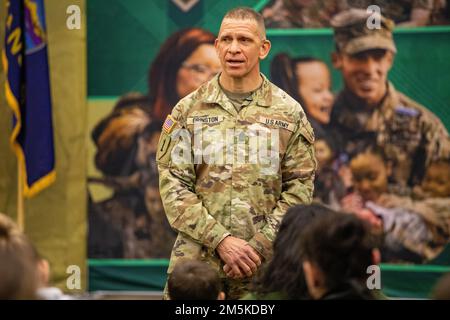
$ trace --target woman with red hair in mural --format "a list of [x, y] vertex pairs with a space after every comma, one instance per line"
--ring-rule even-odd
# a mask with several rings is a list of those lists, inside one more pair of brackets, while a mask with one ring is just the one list
[[148, 95], [129, 93], [120, 98], [110, 114], [98, 123], [91, 134], [96, 147], [95, 164], [105, 177], [99, 179], [93, 178], [89, 179], [89, 183], [99, 183], [113, 189], [114, 195], [107, 200], [96, 203], [90, 201], [89, 216], [89, 258], [168, 258], [176, 235], [167, 222], [159, 195], [158, 178], [155, 160], [155, 155], [162, 121], [180, 99], [193, 91], [220, 71], [220, 64], [214, 48], [215, 35], [200, 28], [188, 28], [172, 34], [163, 44], [151, 65], [148, 76]]

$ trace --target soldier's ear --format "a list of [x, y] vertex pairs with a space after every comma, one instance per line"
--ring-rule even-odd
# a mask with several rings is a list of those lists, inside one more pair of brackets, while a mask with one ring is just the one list
[[218, 52], [218, 46], [219, 42], [218, 38], [216, 38], [214, 44], [217, 54]]
[[388, 50], [387, 54], [386, 52], [387, 57], [388, 69], [389, 71], [392, 68], [394, 61], [395, 54], [391, 51]]
[[260, 52], [259, 57], [261, 60], [265, 59], [269, 53], [271, 46], [271, 42], [269, 40], [265, 39], [262, 44], [260, 48]]
[[342, 67], [342, 55], [340, 53], [336, 52], [332, 52], [331, 54], [331, 58], [332, 64], [334, 68], [340, 70]]

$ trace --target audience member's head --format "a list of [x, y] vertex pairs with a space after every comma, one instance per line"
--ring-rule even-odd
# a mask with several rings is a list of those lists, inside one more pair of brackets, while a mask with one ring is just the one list
[[300, 205], [290, 208], [285, 215], [282, 221], [276, 238], [273, 244], [273, 258], [269, 261], [267, 266], [255, 280], [253, 288], [256, 294], [260, 296], [275, 292], [280, 294], [287, 299], [308, 299], [308, 294], [302, 267], [300, 240], [307, 226], [313, 221], [319, 217], [337, 213], [320, 204], [313, 204], [311, 205]]
[[432, 293], [432, 299], [441, 300], [450, 300], [450, 273], [447, 273], [439, 279], [439, 280], [435, 286]]
[[220, 279], [216, 271], [206, 263], [199, 261], [186, 259], [177, 263], [168, 279], [168, 292], [171, 300], [222, 300], [225, 298]]
[[335, 214], [316, 218], [305, 231], [302, 240], [303, 268], [309, 292], [314, 299], [345, 299], [372, 298], [366, 286], [368, 266], [379, 263], [380, 255], [378, 250], [366, 224], [355, 216], [343, 214]]
[[36, 291], [39, 285], [39, 277], [36, 265], [36, 253], [28, 239], [18, 228], [10, 218], [5, 215], [0, 213], [0, 300], [32, 299], [36, 299]]

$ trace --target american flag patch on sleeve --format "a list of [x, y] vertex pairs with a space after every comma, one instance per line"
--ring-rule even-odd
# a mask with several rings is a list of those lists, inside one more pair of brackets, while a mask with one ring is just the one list
[[169, 134], [170, 133], [177, 122], [177, 121], [172, 118], [171, 115], [168, 115], [165, 121], [164, 120], [163, 129], [164, 131]]

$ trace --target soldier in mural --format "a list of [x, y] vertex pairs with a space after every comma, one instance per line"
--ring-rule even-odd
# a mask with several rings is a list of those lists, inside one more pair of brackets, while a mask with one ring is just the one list
[[[450, 198], [430, 198], [419, 200], [414, 198], [414, 190], [427, 185], [429, 166], [433, 163], [448, 160], [450, 149], [450, 139], [447, 131], [439, 119], [426, 108], [396, 90], [391, 82], [387, 81], [387, 75], [393, 64], [396, 48], [392, 37], [393, 21], [378, 15], [381, 28], [369, 30], [366, 24], [369, 14], [364, 10], [352, 9], [336, 15], [332, 22], [337, 51], [333, 55], [333, 64], [342, 74], [345, 86], [336, 99], [331, 116], [330, 133], [339, 140], [337, 147], [350, 161], [354, 191], [342, 199], [342, 206], [345, 211], [353, 212], [372, 223], [374, 229], [385, 234], [386, 240], [383, 258], [388, 261], [398, 261], [421, 262], [435, 258], [449, 241], [450, 236], [448, 207]], [[371, 153], [366, 150], [379, 150]]]
[[420, 184], [425, 173], [425, 169], [431, 162], [448, 157], [450, 150], [450, 139], [447, 131], [440, 120], [428, 109], [399, 92], [386, 77], [394, 62], [394, 57], [397, 50], [392, 35], [393, 21], [378, 15], [381, 28], [371, 30], [365, 25], [370, 14], [363, 10], [354, 9], [340, 13], [332, 20], [337, 51], [333, 55], [333, 64], [342, 74], [345, 86], [336, 99], [332, 112], [330, 125], [334, 135], [340, 138], [339, 149], [350, 158], [371, 145], [380, 146], [393, 167], [389, 176], [390, 182], [397, 187], [398, 193], [408, 194], [413, 186]]
[[113, 189], [114, 193], [110, 199], [97, 203], [90, 201], [89, 216], [89, 256], [97, 258], [168, 258], [177, 233], [170, 227], [164, 212], [159, 193], [157, 167], [155, 162], [157, 145], [163, 118], [169, 113], [178, 100], [193, 91], [204, 82], [208, 80], [221, 69], [213, 44], [215, 37], [212, 33], [198, 28], [190, 28], [176, 32], [166, 40], [152, 64], [149, 73], [149, 95], [131, 93], [124, 96], [117, 102], [112, 112], [97, 124], [92, 133], [92, 138], [96, 146], [95, 165], [104, 174], [103, 178], [90, 179], [90, 184], [97, 183]]

